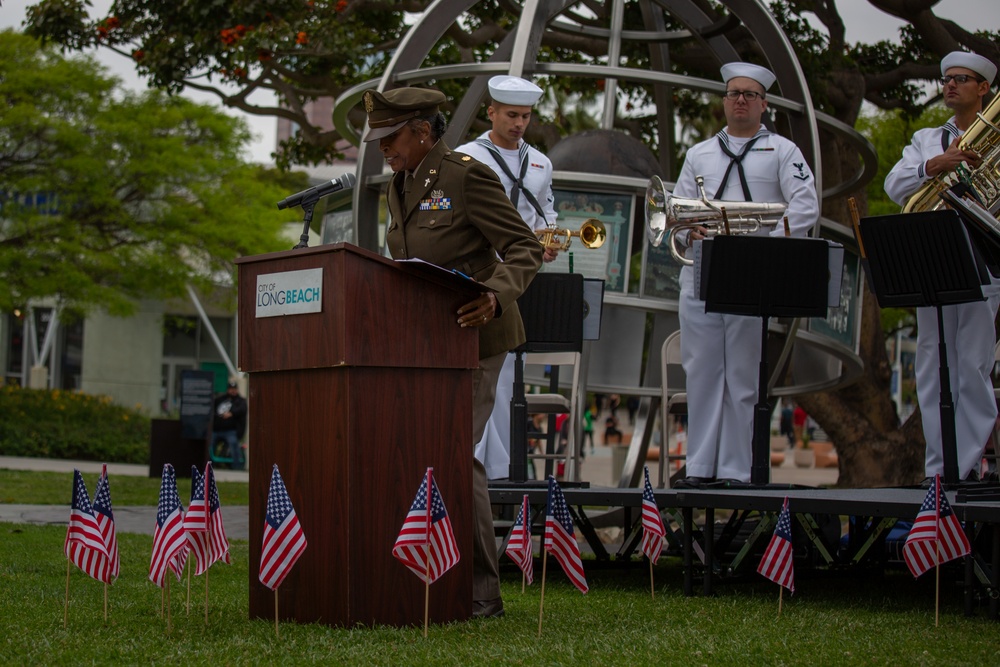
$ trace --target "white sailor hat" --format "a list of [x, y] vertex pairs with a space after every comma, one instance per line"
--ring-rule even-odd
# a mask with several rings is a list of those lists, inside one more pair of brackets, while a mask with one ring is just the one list
[[749, 63], [739, 62], [732, 62], [722, 66], [720, 70], [723, 81], [726, 82], [734, 78], [741, 77], [749, 78], [759, 83], [764, 87], [765, 91], [775, 82], [776, 76], [769, 70], [763, 67]]
[[492, 100], [498, 103], [516, 106], [532, 106], [538, 101], [542, 94], [542, 89], [536, 85], [522, 78], [508, 75], [499, 75], [491, 78], [488, 83], [489, 92]]
[[997, 66], [993, 62], [986, 58], [976, 54], [960, 51], [954, 51], [945, 56], [941, 62], [941, 71], [942, 75], [946, 74], [947, 70], [954, 67], [959, 67], [971, 70], [986, 79], [988, 84], [992, 85], [997, 72]]

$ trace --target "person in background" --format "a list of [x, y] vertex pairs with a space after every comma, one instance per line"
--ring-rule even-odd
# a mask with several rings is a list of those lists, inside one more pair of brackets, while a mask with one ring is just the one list
[[247, 402], [239, 393], [238, 383], [233, 379], [229, 379], [226, 392], [215, 398], [213, 408], [213, 443], [219, 440], [226, 442], [231, 460], [230, 466], [234, 469], [242, 470], [245, 465], [241, 443], [246, 428], [247, 410]]
[[[941, 311], [954, 407], [959, 479], [977, 480], [983, 452], [998, 415], [991, 377], [996, 340], [994, 323], [1000, 301], [1000, 280], [991, 276], [991, 284], [983, 286], [984, 301], [942, 306]], [[893, 201], [903, 206], [929, 179], [954, 171], [963, 163], [978, 168], [982, 158], [972, 151], [959, 149], [960, 138], [982, 110], [984, 100], [996, 75], [997, 66], [985, 57], [956, 50], [942, 59], [941, 68], [944, 104], [955, 113], [942, 127], [917, 130], [885, 180], [885, 191]], [[937, 309], [933, 307], [917, 308], [918, 333], [915, 366], [916, 385], [925, 441], [925, 484], [944, 471], [940, 409], [940, 372]]]
[[[693, 487], [718, 481], [730, 485], [748, 482], [751, 476], [753, 415], [758, 392], [757, 382], [761, 333], [759, 317], [706, 312], [706, 303], [695, 294], [693, 266], [684, 266], [681, 272], [680, 319], [682, 364], [687, 377], [688, 419], [686, 477], [674, 486]], [[717, 135], [690, 148], [672, 194], [685, 198], [702, 198], [696, 179], [703, 176], [705, 193], [709, 199], [727, 201], [785, 202], [789, 228], [793, 236], [807, 236], [819, 219], [819, 204], [813, 175], [800, 150], [789, 140], [768, 130], [761, 122], [768, 107], [766, 91], [777, 79], [771, 71], [753, 64], [734, 62], [721, 66], [722, 79], [727, 83], [722, 102], [727, 124]], [[693, 256], [692, 246], [705, 238], [707, 230], [702, 226], [677, 234], [690, 260]], [[758, 235], [784, 236], [785, 230], [779, 225], [772, 229], [762, 226]]]
[[593, 406], [588, 406], [584, 414], [583, 442], [581, 446], [581, 451], [585, 449], [589, 439], [590, 447], [590, 453], [593, 455], [595, 451], [594, 432], [594, 424], [593, 424], [596, 408]]
[[[455, 151], [470, 155], [491, 168], [500, 180], [511, 202], [517, 209], [525, 225], [537, 235], [548, 227], [554, 227], [557, 216], [553, 206], [552, 179], [552, 165], [546, 156], [523, 140], [523, 136], [531, 120], [534, 105], [544, 92], [538, 86], [520, 77], [500, 75], [491, 78], [488, 83], [490, 99], [486, 113], [493, 127], [475, 140], [459, 146]], [[494, 408], [482, 439], [475, 446], [475, 456], [484, 464], [489, 479], [505, 479], [509, 476], [511, 427], [510, 404], [513, 394], [515, 353], [508, 353], [498, 378]], [[556, 258], [558, 249], [544, 248], [543, 261], [550, 262]]]
[[[543, 248], [511, 203], [493, 171], [469, 156], [452, 151], [442, 139], [447, 124], [439, 106], [448, 99], [439, 90], [402, 87], [384, 92], [366, 90], [362, 97], [368, 119], [363, 141], [376, 143], [393, 174], [387, 186], [387, 203], [390, 219], [386, 232], [386, 244], [393, 259], [417, 258], [472, 277], [490, 290], [456, 309], [456, 326], [476, 328], [479, 338], [479, 365], [473, 375], [473, 426], [469, 451], [481, 439], [494, 404], [497, 377], [507, 353], [525, 341], [525, 333], [516, 302], [541, 267]], [[503, 616], [504, 608], [500, 592], [496, 542], [486, 472], [482, 463], [473, 457], [473, 615], [477, 617]], [[399, 336], [420, 336], [420, 332], [400, 331]]]

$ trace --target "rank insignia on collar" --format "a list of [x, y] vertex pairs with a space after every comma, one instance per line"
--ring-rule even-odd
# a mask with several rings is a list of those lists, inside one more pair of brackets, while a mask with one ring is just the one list
[[464, 162], [467, 162], [472, 160], [473, 159], [469, 156], [464, 156], [460, 159]]

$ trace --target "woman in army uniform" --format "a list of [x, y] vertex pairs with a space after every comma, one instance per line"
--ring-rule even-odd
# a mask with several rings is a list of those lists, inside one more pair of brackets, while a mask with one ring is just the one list
[[[481, 439], [493, 407], [497, 379], [506, 353], [524, 342], [525, 336], [516, 301], [541, 267], [543, 248], [510, 202], [498, 178], [489, 167], [464, 154], [454, 153], [441, 139], [447, 126], [439, 107], [447, 98], [438, 90], [403, 87], [382, 93], [371, 89], [362, 95], [369, 122], [363, 141], [376, 141], [384, 158], [394, 173], [386, 193], [391, 220], [385, 238], [393, 259], [417, 258], [468, 275], [492, 289], [458, 309], [457, 326], [478, 328], [480, 363], [474, 375], [473, 428], [470, 457], [475, 444]], [[474, 520], [473, 616], [502, 616], [495, 535], [484, 466], [474, 458], [473, 469]]]

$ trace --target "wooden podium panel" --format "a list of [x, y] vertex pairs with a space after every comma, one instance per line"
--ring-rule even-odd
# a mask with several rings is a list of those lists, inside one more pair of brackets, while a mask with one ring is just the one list
[[[452, 522], [462, 559], [430, 588], [430, 618], [434, 623], [468, 619], [472, 610], [472, 369], [478, 365], [478, 334], [457, 326], [454, 311], [473, 294], [408, 273], [392, 261], [340, 244], [240, 260], [240, 367], [249, 372], [250, 512], [249, 617], [274, 619], [274, 594], [257, 580], [271, 467], [277, 463], [308, 541], [308, 547], [278, 590], [280, 618], [340, 626], [383, 624], [401, 626], [423, 623], [424, 584], [390, 552], [427, 467], [432, 467]], [[323, 312], [255, 319], [256, 275], [323, 267]]]
[[[449, 284], [438, 284], [409, 272], [394, 261], [344, 243], [239, 259], [239, 333], [238, 366], [247, 372], [343, 366], [367, 366], [475, 368], [478, 364], [478, 336], [473, 329], [458, 328], [456, 310], [478, 293], [461, 289], [464, 278], [454, 277]], [[279, 317], [255, 318], [257, 276], [313, 268], [323, 268], [323, 312]]]

